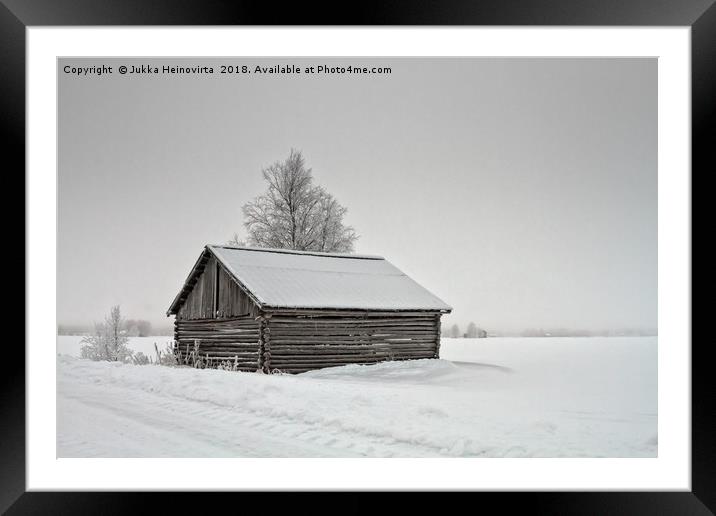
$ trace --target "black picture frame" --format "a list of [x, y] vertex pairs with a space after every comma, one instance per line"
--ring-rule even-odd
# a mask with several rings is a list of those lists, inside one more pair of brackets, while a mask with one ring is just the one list
[[[25, 29], [30, 26], [195, 25], [406, 25], [691, 26], [692, 61], [692, 170], [704, 175], [716, 170], [716, 150], [709, 129], [713, 129], [716, 98], [716, 7], [713, 0], [515, 0], [416, 2], [353, 2], [348, 9], [295, 2], [278, 8], [274, 3], [185, 0], [181, 2], [134, 0], [0, 0], [0, 53], [3, 153], [6, 162], [11, 158], [5, 177], [25, 169]], [[162, 503], [162, 512], [193, 509], [192, 505], [206, 509], [235, 506], [238, 498], [246, 509], [254, 504], [276, 509], [303, 505], [306, 493], [269, 494], [265, 493], [203, 493], [212, 500], [208, 503], [182, 493], [122, 493], [26, 492], [25, 473], [25, 354], [22, 346], [5, 343], [0, 378], [0, 413], [3, 421], [0, 442], [0, 510], [12, 514], [58, 514], [146, 512], [151, 506], [147, 501]], [[468, 504], [498, 503], [501, 511], [518, 509], [555, 514], [711, 514], [716, 508], [716, 393], [711, 361], [707, 359], [710, 342], [704, 339], [692, 346], [692, 492], [488, 493], [451, 494], [450, 505], [461, 503], [454, 496], [478, 496]], [[351, 493], [337, 506], [333, 503], [311, 504], [312, 511], [362, 512], [374, 508], [381, 493]], [[424, 494], [416, 493], [399, 503], [426, 507]], [[23, 245], [26, 278], [30, 273]]]

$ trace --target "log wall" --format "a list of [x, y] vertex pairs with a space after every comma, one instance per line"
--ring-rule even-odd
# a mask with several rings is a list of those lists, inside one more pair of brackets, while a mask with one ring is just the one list
[[259, 369], [260, 349], [260, 322], [252, 317], [241, 317], [228, 319], [183, 320], [175, 319], [175, 351], [182, 361], [193, 352], [205, 361], [207, 356], [210, 360], [215, 361], [227, 360], [236, 364], [239, 370], [248, 371], [255, 371]]
[[429, 314], [376, 317], [317, 316], [309, 317], [283, 316], [275, 314], [266, 320], [266, 327], [263, 331], [264, 336], [263, 369], [273, 372], [277, 371], [293, 373], [353, 363], [368, 364], [389, 360], [399, 360], [429, 358], [437, 358], [439, 347], [439, 314]]
[[194, 354], [206, 362], [207, 358], [213, 363], [226, 360], [236, 365], [238, 370], [251, 371], [297, 373], [328, 367], [350, 364], [370, 364], [390, 360], [438, 358], [440, 338], [440, 315], [428, 313], [415, 315], [383, 316], [310, 316], [274, 315], [247, 316], [235, 318], [175, 320], [175, 349], [181, 360]]

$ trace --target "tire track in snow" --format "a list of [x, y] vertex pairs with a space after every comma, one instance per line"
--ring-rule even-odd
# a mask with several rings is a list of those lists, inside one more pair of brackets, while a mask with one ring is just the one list
[[[76, 383], [61, 380], [58, 384], [58, 418], [58, 456], [142, 456], [160, 457], [165, 456], [196, 456], [211, 457], [224, 456], [259, 457], [350, 457], [373, 456], [388, 457], [401, 456], [408, 457], [441, 455], [438, 448], [400, 440], [390, 436], [344, 428], [333, 423], [325, 424], [305, 417], [293, 418], [283, 414], [263, 414], [258, 410], [227, 406], [207, 401], [195, 401], [182, 396], [161, 394], [114, 384], [109, 390], [100, 383], [83, 383], [81, 389]], [[134, 450], [129, 454], [113, 455], [113, 450]], [[157, 433], [161, 433], [164, 444], [157, 448]], [[114, 438], [117, 446], [107, 443]], [[102, 441], [97, 441], [93, 436], [102, 436]]]

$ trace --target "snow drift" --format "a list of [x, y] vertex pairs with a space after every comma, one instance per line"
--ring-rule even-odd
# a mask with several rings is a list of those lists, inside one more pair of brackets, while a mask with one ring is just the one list
[[[290, 376], [92, 362], [65, 355], [58, 356], [58, 457], [223, 457], [235, 456], [258, 457], [438, 457], [654, 457], [657, 452], [656, 338], [571, 338], [505, 339], [442, 339], [441, 360], [389, 362], [369, 366], [351, 365]], [[68, 337], [63, 346], [70, 350]]]

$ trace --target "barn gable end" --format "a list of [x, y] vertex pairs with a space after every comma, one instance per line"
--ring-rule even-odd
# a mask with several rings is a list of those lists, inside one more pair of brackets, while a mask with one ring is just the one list
[[194, 320], [198, 319], [225, 318], [246, 316], [257, 317], [259, 310], [258, 305], [218, 260], [207, 248], [202, 254], [187, 279], [184, 286], [168, 310], [167, 315], [176, 315], [177, 319]]

